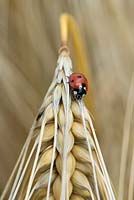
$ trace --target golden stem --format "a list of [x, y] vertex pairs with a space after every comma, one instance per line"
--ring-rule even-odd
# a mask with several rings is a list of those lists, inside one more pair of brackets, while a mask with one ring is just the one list
[[69, 14], [62, 14], [60, 17], [60, 25], [61, 31], [60, 29], [61, 37], [61, 41], [62, 45], [67, 45], [68, 39], [68, 26], [69, 28], [68, 23], [70, 16]]

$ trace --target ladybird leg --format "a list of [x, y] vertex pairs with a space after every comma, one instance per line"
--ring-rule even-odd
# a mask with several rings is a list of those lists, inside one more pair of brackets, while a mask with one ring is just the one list
[[76, 97], [77, 100], [81, 100], [82, 98], [83, 97], [79, 94], [77, 94]]

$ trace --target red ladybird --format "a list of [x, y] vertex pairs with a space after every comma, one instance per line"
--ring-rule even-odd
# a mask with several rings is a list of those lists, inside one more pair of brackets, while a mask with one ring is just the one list
[[85, 95], [86, 95], [88, 88], [88, 82], [86, 78], [83, 74], [79, 73], [74, 73], [70, 75], [69, 78], [69, 85], [71, 90], [72, 96], [75, 98], [73, 99], [81, 100], [81, 98]]

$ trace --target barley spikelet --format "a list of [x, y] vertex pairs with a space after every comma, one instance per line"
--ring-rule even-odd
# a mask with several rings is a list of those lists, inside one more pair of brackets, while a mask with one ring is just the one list
[[115, 198], [109, 178], [103, 159], [93, 126], [89, 112], [82, 101], [76, 101], [72, 100], [69, 91], [68, 77], [72, 72], [72, 64], [67, 49], [62, 49], [60, 54], [52, 83], [49, 88], [42, 105], [36, 117], [30, 132], [26, 141], [14, 170], [2, 195], [1, 199], [6, 199], [13, 200], [17, 199], [22, 200], [38, 199], [55, 200], [82, 200], [86, 199], [99, 200], [101, 199], [106, 200], [115, 200]]

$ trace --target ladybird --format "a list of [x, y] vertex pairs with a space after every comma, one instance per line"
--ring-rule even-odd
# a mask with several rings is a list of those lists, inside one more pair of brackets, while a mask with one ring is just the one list
[[88, 88], [88, 82], [85, 76], [81, 73], [74, 73], [70, 75], [69, 78], [69, 82], [70, 90], [74, 99], [79, 100], [81, 100], [84, 95], [86, 95]]

